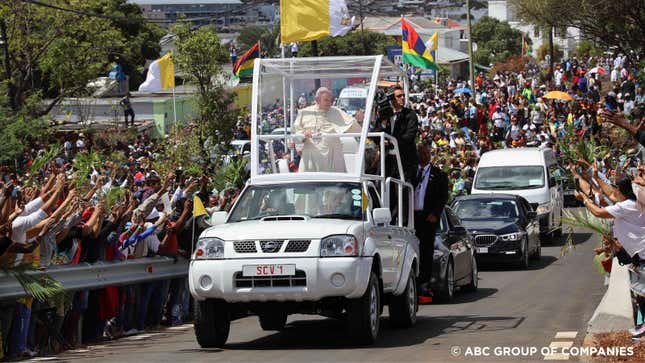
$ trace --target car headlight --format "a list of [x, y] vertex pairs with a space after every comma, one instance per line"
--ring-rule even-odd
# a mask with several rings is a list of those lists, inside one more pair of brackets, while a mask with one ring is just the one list
[[224, 257], [224, 241], [218, 238], [202, 238], [198, 241], [194, 257], [195, 255], [195, 259], [220, 259]]
[[523, 232], [515, 232], [517, 233], [513, 233], [501, 235], [499, 237], [504, 241], [516, 241], [521, 240], [524, 234]]
[[332, 235], [322, 239], [320, 245], [320, 257], [335, 257], [354, 256], [358, 256], [358, 246], [356, 238], [352, 235]]
[[536, 211], [538, 215], [545, 214], [547, 214], [551, 212], [552, 207], [550, 203], [544, 203], [546, 204], [541, 204], [537, 207]]

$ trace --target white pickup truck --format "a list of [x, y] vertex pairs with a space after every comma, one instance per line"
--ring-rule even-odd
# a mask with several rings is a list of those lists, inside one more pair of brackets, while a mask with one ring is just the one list
[[[363, 122], [363, 133], [343, 135], [342, 139], [352, 139], [343, 149], [345, 162], [353, 165], [346, 173], [322, 172], [281, 173], [273, 166], [263, 166], [258, 156], [259, 140], [270, 142], [278, 137], [287, 138], [285, 145], [303, 135], [260, 135], [252, 131], [251, 177], [229, 214], [213, 216], [222, 223], [208, 229], [201, 234], [192, 256], [189, 273], [190, 291], [196, 302], [194, 327], [197, 340], [201, 347], [222, 347], [228, 339], [231, 320], [256, 314], [263, 330], [282, 330], [289, 314], [316, 314], [345, 320], [353, 338], [360, 344], [372, 344], [378, 337], [383, 306], [388, 304], [391, 324], [398, 327], [409, 327], [415, 324], [418, 307], [416, 281], [419, 269], [419, 242], [414, 233], [413, 209], [407, 202], [413, 200], [412, 186], [403, 180], [386, 176], [384, 171], [387, 156], [401, 167], [396, 140], [382, 133], [374, 134], [368, 133], [369, 122]], [[274, 69], [285, 70], [283, 62], [289, 62], [294, 78], [308, 71], [308, 67], [297, 68], [298, 62], [311, 62], [305, 58], [292, 59], [257, 59], [255, 64], [254, 93], [262, 90], [262, 73]], [[367, 111], [371, 108], [378, 72], [373, 72], [375, 67], [397, 74], [399, 70], [380, 56], [360, 58], [351, 76], [356, 77], [356, 68], [362, 69], [371, 84]], [[318, 64], [336, 65], [339, 58], [315, 58]], [[366, 154], [377, 157], [371, 165], [377, 165], [377, 170], [366, 168]], [[374, 148], [386, 149], [386, 139], [392, 147], [389, 152], [375, 153]], [[254, 116], [252, 130], [259, 130]]]

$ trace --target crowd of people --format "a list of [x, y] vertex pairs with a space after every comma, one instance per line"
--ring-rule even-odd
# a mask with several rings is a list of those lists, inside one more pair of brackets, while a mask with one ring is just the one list
[[[212, 180], [208, 176], [192, 174], [178, 166], [174, 172], [163, 174], [154, 170], [155, 161], [161, 159], [169, 144], [140, 137], [133, 141], [107, 144], [103, 140], [99, 142], [81, 133], [64, 138], [58, 154], [47, 159], [48, 145], [35, 143], [24, 153], [22, 174], [6, 166], [0, 168], [0, 268], [7, 272], [36, 268], [46, 271], [52, 265], [74, 265], [102, 261], [113, 262], [164, 255], [175, 260], [189, 258], [193, 242], [208, 225], [209, 212], [230, 209], [239, 192], [237, 188], [230, 186], [220, 192], [212, 189]], [[151, 326], [182, 324], [190, 315], [190, 298], [185, 278], [75, 292], [40, 300], [28, 296], [15, 301], [0, 301], [0, 356], [19, 357], [43, 353], [53, 353], [72, 346], [101, 338], [135, 334]], [[97, 153], [101, 157], [84, 172], [79, 161], [91, 154]], [[208, 213], [200, 216], [193, 213], [194, 196], [199, 197]], [[126, 160], [108, 160], [115, 150], [122, 152]]]
[[[398, 141], [405, 177], [415, 185], [415, 218], [424, 257], [432, 261], [434, 229], [443, 207], [452, 198], [468, 193], [480, 156], [491, 149], [530, 146], [553, 148], [581, 189], [578, 196], [595, 216], [614, 219], [614, 237], [606, 247], [633, 265], [634, 272], [644, 270], [638, 264], [645, 247], [643, 161], [645, 98], [639, 78], [644, 70], [638, 68], [638, 56], [631, 57], [593, 58], [585, 61], [567, 60], [556, 66], [552, 74], [532, 65], [520, 72], [478, 73], [473, 86], [462, 80], [449, 80], [438, 90], [416, 79], [411, 86], [418, 96], [406, 101], [401, 87], [385, 91], [390, 94], [393, 114], [378, 118], [371, 130], [390, 134]], [[206, 227], [209, 212], [230, 209], [240, 189], [213, 190], [209, 176], [184, 173], [180, 165], [172, 165], [173, 172], [154, 171], [155, 161], [162, 159], [168, 143], [143, 138], [114, 144], [94, 142], [81, 134], [61, 140], [62, 151], [40, 166], [37, 161], [47, 154], [47, 145], [34, 143], [26, 150], [20, 170], [4, 166], [0, 171], [0, 267], [6, 271], [27, 265], [46, 270], [49, 266], [126, 260], [159, 255], [176, 259], [189, 258], [195, 237]], [[42, 301], [28, 297], [13, 301], [0, 301], [0, 355], [21, 356], [55, 351], [99, 338], [134, 334], [150, 326], [180, 324], [190, 316], [190, 299], [185, 278], [72, 293], [65, 298]], [[311, 128], [319, 127], [318, 120], [299, 118], [292, 131], [305, 135], [304, 147], [273, 143], [274, 160], [262, 149], [261, 168], [269, 169], [270, 160], [291, 170], [346, 170], [343, 159], [334, 154], [335, 140], [313, 141]], [[264, 135], [284, 126], [284, 110], [279, 99], [274, 105], [263, 110], [260, 127]], [[330, 109], [333, 91], [321, 89], [297, 102], [302, 110]], [[338, 113], [330, 129], [315, 132], [355, 132], [363, 122], [361, 112], [350, 119]], [[608, 146], [606, 155], [581, 155], [574, 146], [588, 142]], [[101, 154], [104, 160], [83, 173], [74, 162], [93, 152]], [[199, 196], [208, 213], [200, 217], [193, 216], [193, 196]], [[238, 124], [234, 135], [242, 140], [249, 137], [248, 118]], [[638, 297], [645, 294], [644, 284], [635, 273], [633, 286]], [[126, 160], [110, 160], [108, 156], [116, 150], [122, 151]], [[547, 92], [562, 90], [568, 97], [546, 98]], [[430, 277], [432, 263], [423, 263], [422, 276]], [[610, 76], [597, 69], [612, 69]], [[640, 326], [636, 334], [645, 333], [645, 326]]]

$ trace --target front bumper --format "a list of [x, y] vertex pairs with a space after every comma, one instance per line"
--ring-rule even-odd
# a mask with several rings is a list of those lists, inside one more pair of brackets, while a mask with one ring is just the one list
[[[372, 264], [372, 257], [338, 257], [330, 258], [311, 257], [307, 258], [241, 259], [215, 260], [194, 260], [190, 262], [189, 277], [189, 284], [190, 292], [196, 300], [204, 300], [210, 298], [222, 299], [228, 302], [301, 301], [317, 301], [326, 297], [337, 297], [356, 298], [362, 296], [366, 289], [369, 281]], [[270, 286], [265, 279], [261, 287], [240, 283], [239, 278], [245, 265], [262, 265], [265, 264], [295, 264], [296, 272], [302, 279], [294, 286], [285, 286], [275, 283], [282, 286]]]

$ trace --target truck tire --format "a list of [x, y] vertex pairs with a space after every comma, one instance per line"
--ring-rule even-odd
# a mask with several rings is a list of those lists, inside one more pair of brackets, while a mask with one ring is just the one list
[[230, 315], [227, 303], [222, 300], [206, 300], [204, 301], [195, 301], [194, 310], [194, 330], [199, 345], [203, 348], [222, 348], [228, 339], [230, 328]]
[[389, 315], [392, 326], [400, 328], [408, 328], [414, 326], [417, 320], [418, 302], [418, 298], [416, 284], [416, 278], [413, 270], [411, 270], [409, 274], [406, 286], [404, 292], [398, 296], [393, 296], [390, 298], [389, 309]]
[[351, 299], [348, 303], [348, 317], [347, 322], [350, 335], [354, 338], [356, 343], [363, 345], [370, 345], [374, 343], [378, 336], [380, 325], [381, 296], [380, 285], [376, 274], [372, 271], [366, 291], [362, 297], [355, 299]]
[[266, 331], [276, 331], [283, 330], [286, 324], [288, 314], [283, 312], [275, 312], [271, 313], [263, 313], [258, 316], [261, 328]]

